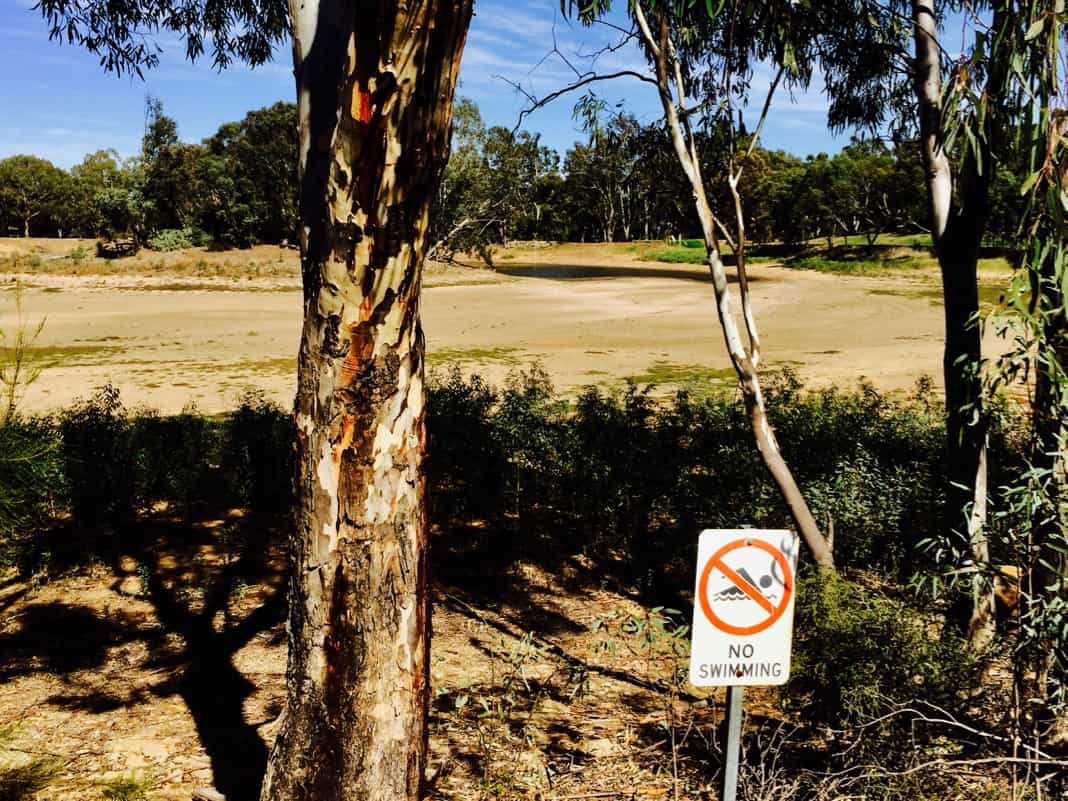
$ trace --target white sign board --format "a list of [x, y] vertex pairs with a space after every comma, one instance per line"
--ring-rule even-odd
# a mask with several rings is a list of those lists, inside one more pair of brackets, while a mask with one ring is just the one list
[[793, 620], [798, 539], [793, 532], [781, 530], [703, 530], [699, 539], [689, 681], [695, 686], [781, 685], [787, 681], [789, 674]]

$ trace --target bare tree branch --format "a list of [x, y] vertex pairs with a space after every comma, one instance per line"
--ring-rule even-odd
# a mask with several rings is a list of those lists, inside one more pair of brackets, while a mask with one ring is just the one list
[[749, 356], [755, 368], [760, 363], [760, 340], [751, 301], [746, 260], [746, 239], [744, 214], [740, 192], [738, 188], [745, 164], [754, 151], [769, 113], [774, 94], [785, 72], [786, 66], [781, 64], [769, 87], [758, 123], [742, 159], [735, 170], [736, 160], [732, 149], [728, 167], [728, 185], [733, 199], [736, 219], [737, 243], [734, 247], [742, 310], [747, 333]]
[[526, 97], [529, 102], [528, 106], [520, 110], [518, 120], [513, 129], [513, 133], [521, 127], [524, 119], [539, 109], [559, 98], [590, 84], [626, 77], [633, 78], [656, 86], [656, 81], [649, 77], [633, 70], [622, 70], [613, 73], [603, 74], [588, 73], [581, 75], [579, 79], [564, 87], [539, 98], [529, 92], [519, 83], [499, 75], [495, 77], [511, 86]]

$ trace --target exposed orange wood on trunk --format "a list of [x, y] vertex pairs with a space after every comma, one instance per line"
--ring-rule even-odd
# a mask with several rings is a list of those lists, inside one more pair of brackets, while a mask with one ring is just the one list
[[425, 759], [428, 668], [427, 528], [422, 460], [426, 441], [423, 407], [424, 346], [418, 311], [420, 275], [429, 208], [447, 153], [452, 100], [472, 0], [429, 0], [416, 4], [318, 0], [319, 15], [309, 14], [306, 0], [293, 20], [303, 155], [301, 171], [302, 270], [305, 280], [305, 318], [300, 351], [296, 408], [299, 452], [298, 499], [289, 626], [290, 643], [286, 707], [262, 792], [263, 801], [414, 801], [419, 797]]
[[352, 116], [357, 121], [364, 124], [369, 123], [372, 117], [373, 110], [370, 92], [360, 86], [353, 94]]
[[347, 449], [352, 445], [355, 431], [355, 421], [353, 417], [345, 415], [342, 419], [340, 435], [335, 443], [333, 447], [333, 458], [335, 467], [340, 466], [343, 453]]

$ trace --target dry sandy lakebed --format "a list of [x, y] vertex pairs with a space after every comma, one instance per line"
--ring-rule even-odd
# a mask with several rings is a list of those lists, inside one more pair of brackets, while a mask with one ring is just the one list
[[[429, 271], [422, 302], [429, 363], [436, 369], [453, 362], [500, 383], [510, 370], [540, 361], [560, 389], [569, 392], [585, 385], [617, 386], [627, 377], [656, 383], [666, 390], [687, 385], [709, 386], [730, 381], [729, 364], [715, 311], [711, 284], [703, 267], [641, 261], [631, 252], [594, 245], [570, 245], [509, 253], [495, 271], [437, 267]], [[23, 318], [31, 323], [46, 319], [36, 347], [44, 371], [25, 396], [24, 411], [43, 411], [63, 407], [108, 381], [120, 389], [125, 404], [175, 412], [191, 403], [206, 413], [231, 409], [244, 387], [260, 387], [284, 407], [292, 401], [302, 302], [295, 273], [258, 278], [168, 276], [164, 273], [66, 275], [43, 272], [0, 275], [0, 328], [10, 336], [17, 323], [13, 289], [17, 278], [23, 285]], [[850, 386], [863, 376], [885, 391], [908, 390], [922, 374], [939, 381], [943, 319], [936, 273], [921, 271], [875, 276], [833, 275], [776, 266], [751, 267], [753, 296], [767, 365], [793, 365], [807, 384]], [[988, 352], [1000, 346], [989, 333]]]

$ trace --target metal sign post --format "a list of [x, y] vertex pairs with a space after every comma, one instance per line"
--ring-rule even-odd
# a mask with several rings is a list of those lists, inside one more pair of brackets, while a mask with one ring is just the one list
[[742, 705], [745, 685], [782, 685], [789, 677], [795, 589], [798, 537], [791, 531], [743, 529], [703, 531], [699, 540], [690, 662], [690, 683], [698, 687], [727, 686], [727, 732], [721, 801], [736, 801], [742, 728]]
[[738, 776], [740, 763], [740, 753], [742, 722], [742, 714], [744, 687], [740, 686], [727, 686], [727, 736], [725, 750], [725, 759], [723, 767], [723, 777], [721, 801], [736, 801]]

